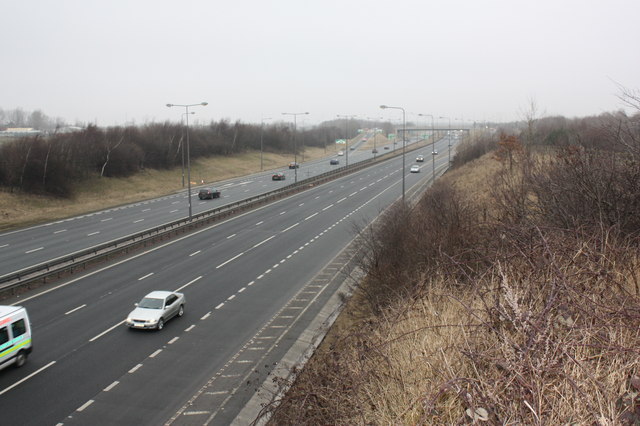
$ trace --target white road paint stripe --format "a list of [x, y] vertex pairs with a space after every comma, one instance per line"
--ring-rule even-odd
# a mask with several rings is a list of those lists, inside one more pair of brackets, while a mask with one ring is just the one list
[[15, 387], [26, 381], [32, 377], [43, 371], [56, 363], [56, 361], [53, 361], [48, 364], [44, 366], [27, 376], [1, 391], [0, 392], [0, 396], [9, 391]]
[[154, 358], [163, 351], [163, 349], [159, 349], [157, 350], [148, 357], [153, 358]]
[[243, 252], [242, 252], [230, 259], [217, 266], [216, 269], [218, 269], [222, 267], [236, 259], [240, 257], [245, 253]]
[[134, 223], [138, 223], [144, 221], [144, 219], [140, 219], [138, 220], [132, 222]]
[[334, 204], [332, 204], [328, 206], [323, 208], [322, 211], [325, 211], [334, 206]]
[[204, 320], [208, 318], [211, 314], [211, 312], [209, 312], [206, 314], [202, 317], [201, 316], [201, 320]]
[[177, 292], [181, 291], [182, 290], [193, 283], [201, 279], [202, 277], [203, 276], [198, 276], [198, 277], [189, 282], [175, 290]]
[[194, 256], [200, 253], [202, 251], [200, 250], [197, 251], [192, 253], [188, 256], [190, 257]]
[[284, 232], [283, 233], [299, 225], [299, 223], [300, 222], [296, 223], [293, 225], [287, 228], [280, 232]]
[[173, 210], [169, 212], [171, 213], [174, 213], [180, 211], [176, 209], [177, 210]]
[[246, 287], [241, 288], [239, 291], [238, 289], [238, 293], [241, 293], [245, 291], [246, 289]]
[[224, 303], [221, 303], [214, 308], [217, 310], [223, 307], [224, 305]]
[[252, 281], [248, 283], [247, 286], [250, 286], [254, 284], [255, 282], [256, 281]]
[[65, 313], [65, 315], [71, 314], [72, 313], [87, 306], [88, 305], [84, 304], [71, 310]]
[[8, 244], [3, 244], [5, 245], [0, 245], [0, 248], [8, 247], [10, 245]]
[[152, 272], [148, 274], [139, 278], [138, 281], [144, 280], [145, 279], [153, 275], [154, 273]]
[[175, 337], [168, 342], [168, 344], [171, 344], [175, 343], [178, 339], [179, 341], [179, 336], [177, 336]]
[[279, 214], [280, 215], [286, 214], [286, 211], [284, 211]]
[[128, 371], [128, 372], [132, 374], [133, 373], [134, 373], [143, 366], [143, 364], [139, 364], [137, 365]]
[[90, 400], [77, 409], [78, 412], [82, 412], [82, 411], [90, 406], [94, 401], [95, 400]]
[[38, 247], [40, 248], [33, 249], [25, 252], [25, 254], [29, 254], [40, 250], [44, 249], [44, 247]]
[[103, 391], [108, 392], [113, 389], [113, 388], [119, 384], [119, 381], [114, 381], [114, 382], [105, 388], [104, 387]]
[[183, 331], [187, 332], [191, 331], [194, 327], [195, 329], [195, 324], [194, 324], [190, 326]]
[[238, 234], [233, 234], [227, 237], [225, 238], [230, 239], [236, 236]]
[[116, 324], [110, 328], [99, 334], [90, 339], [89, 342], [93, 342], [94, 341], [111, 331], [117, 327], [121, 326], [125, 322], [124, 320]]
[[347, 199], [347, 197], [343, 197], [343, 198], [337, 201], [336, 204], [341, 202]]
[[151, 210], [152, 209], [149, 208], [141, 210], [141, 212], [146, 212]]
[[53, 234], [57, 234], [65, 232], [67, 232], [67, 229], [62, 229], [64, 230], [59, 230], [54, 232]]
[[100, 231], [95, 231], [97, 232], [93, 232], [86, 235], [88, 236], [91, 236], [96, 235], [100, 233]]
[[309, 216], [304, 219], [305, 221], [310, 219], [319, 214], [317, 212]]
[[264, 223], [264, 221], [261, 221], [257, 223], [256, 222], [255, 226], [258, 226]]
[[233, 300], [236, 296], [237, 295], [232, 295], [228, 297], [227, 301], [229, 301]]
[[357, 190], [356, 192], [354, 192], [351, 194], [349, 194], [349, 197], [353, 196], [357, 194]]
[[114, 218], [105, 218], [107, 219], [103, 219], [99, 222], [104, 222], [112, 220]]
[[254, 245], [252, 248], [256, 248], [272, 239], [276, 236], [274, 235]]

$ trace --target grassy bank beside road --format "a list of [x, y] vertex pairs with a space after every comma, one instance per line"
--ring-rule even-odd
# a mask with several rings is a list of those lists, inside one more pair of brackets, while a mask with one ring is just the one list
[[[150, 169], [144, 170], [129, 178], [101, 178], [97, 176], [88, 179], [74, 188], [75, 197], [68, 199], [19, 192], [11, 193], [0, 190], [0, 231], [51, 221], [147, 199], [151, 199], [182, 190], [182, 172], [180, 167], [169, 171], [162, 171]], [[260, 151], [250, 151], [239, 155], [202, 159], [192, 162], [191, 175], [192, 183], [200, 185], [202, 181], [206, 183], [213, 183], [236, 177], [260, 172]], [[263, 153], [264, 170], [286, 166], [294, 157], [270, 153]], [[305, 150], [304, 157], [307, 161], [330, 155], [337, 150], [332, 146], [326, 150], [317, 148], [309, 148]]]
[[635, 155], [639, 145], [608, 143], [599, 132], [601, 147], [523, 147], [516, 138], [501, 138], [492, 142], [495, 150], [442, 176], [413, 209], [398, 207], [385, 214], [374, 230], [365, 235], [367, 253], [361, 265], [368, 274], [317, 351], [292, 384], [288, 392], [275, 404], [271, 425], [349, 424], [368, 425], [532, 424], [577, 425], [640, 424], [640, 223], [638, 219], [640, 163]]

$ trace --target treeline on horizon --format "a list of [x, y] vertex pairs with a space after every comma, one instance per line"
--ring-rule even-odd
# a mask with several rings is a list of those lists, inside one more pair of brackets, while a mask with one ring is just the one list
[[[74, 132], [60, 132], [22, 137], [5, 142], [0, 141], [0, 187], [10, 192], [26, 192], [65, 197], [73, 196], [73, 183], [95, 176], [108, 177], [126, 177], [148, 168], [162, 170], [167, 170], [182, 164], [182, 150], [186, 143], [185, 126], [177, 123], [150, 123], [143, 126], [118, 126], [103, 128], [92, 125]], [[300, 152], [304, 147], [324, 147], [345, 136], [345, 131], [349, 130], [349, 138], [354, 137], [361, 126], [374, 125], [363, 121], [349, 120], [348, 126], [343, 120], [335, 120], [310, 128], [297, 127], [294, 141], [293, 123], [251, 124], [222, 120], [205, 125], [189, 126], [189, 151], [192, 160], [212, 156], [224, 156], [261, 149], [261, 139], [264, 152], [291, 153], [296, 149]]]

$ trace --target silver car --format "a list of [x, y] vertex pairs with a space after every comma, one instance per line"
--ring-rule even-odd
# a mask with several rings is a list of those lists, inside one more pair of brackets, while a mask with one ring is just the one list
[[154, 329], [161, 330], [166, 322], [175, 316], [180, 317], [184, 314], [185, 297], [182, 293], [166, 291], [153, 291], [145, 296], [140, 302], [135, 304], [136, 308], [130, 312], [125, 321], [126, 325], [131, 328]]

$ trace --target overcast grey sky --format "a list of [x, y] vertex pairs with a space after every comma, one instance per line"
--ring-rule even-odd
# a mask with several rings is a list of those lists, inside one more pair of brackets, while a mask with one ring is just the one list
[[390, 0], [101, 0], [33, 0], [3, 1], [0, 29], [0, 109], [41, 110], [50, 117], [61, 117], [70, 122], [96, 122], [100, 126], [180, 119], [182, 111], [164, 105], [209, 102], [208, 106], [195, 109], [199, 121], [226, 119], [260, 123], [261, 117], [286, 118], [280, 113], [310, 111], [306, 125], [336, 118], [336, 114], [398, 118], [398, 111], [379, 109], [380, 103], [405, 107], [408, 120], [417, 120], [416, 113], [472, 120], [506, 121], [520, 118], [532, 98], [544, 114], [577, 117], [622, 109], [616, 82], [633, 89], [640, 89], [640, 0]]

